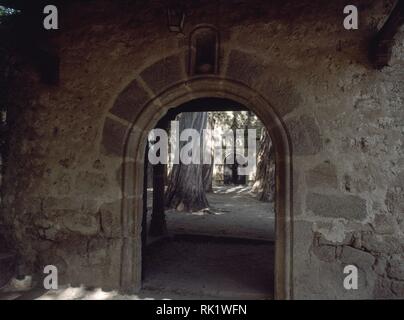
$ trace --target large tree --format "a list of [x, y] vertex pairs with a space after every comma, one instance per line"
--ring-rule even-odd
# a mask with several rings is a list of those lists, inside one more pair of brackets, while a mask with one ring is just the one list
[[[174, 164], [171, 170], [168, 181], [168, 185], [166, 193], [166, 207], [174, 208], [179, 211], [198, 211], [209, 206], [208, 201], [206, 197], [203, 179], [203, 171], [202, 158], [203, 152], [200, 152], [201, 159], [200, 164], [183, 164], [181, 160], [179, 164]], [[179, 117], [179, 132], [181, 133], [185, 129], [196, 129], [202, 139], [202, 130], [206, 128], [207, 124], [207, 112], [194, 112], [190, 113], [184, 112]], [[180, 149], [188, 142], [181, 142], [179, 145]]]
[[259, 146], [257, 157], [257, 162], [256, 179], [252, 189], [252, 191], [256, 193], [259, 200], [264, 201], [273, 201], [274, 197], [275, 187], [275, 162], [273, 150], [273, 146], [268, 132], [265, 128], [262, 128], [261, 136]]
[[[203, 180], [203, 184], [205, 192], [213, 192], [213, 169], [214, 163], [212, 143], [213, 143], [213, 137], [209, 137], [207, 138], [211, 140], [209, 141], [205, 141], [208, 143], [204, 146], [207, 148], [207, 152], [210, 158], [210, 164], [203, 164], [202, 171]], [[214, 114], [212, 113], [208, 113], [207, 125], [207, 129], [213, 129], [215, 124]]]

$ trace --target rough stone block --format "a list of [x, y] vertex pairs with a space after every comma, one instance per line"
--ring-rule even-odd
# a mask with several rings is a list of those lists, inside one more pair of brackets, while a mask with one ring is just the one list
[[103, 130], [102, 137], [102, 145], [106, 154], [109, 155], [123, 156], [123, 151], [124, 153], [123, 146], [124, 146], [127, 127], [120, 123], [116, 121], [109, 118], [106, 118]]
[[[303, 99], [301, 95], [297, 90], [296, 85], [289, 80], [282, 80], [275, 77], [281, 75], [276, 72], [276, 76], [272, 72], [264, 75], [264, 77], [261, 81], [261, 86], [258, 91], [264, 95], [273, 106], [279, 114], [280, 116], [284, 116], [289, 113], [296, 109], [303, 103]], [[283, 74], [281, 70], [280, 73]]]
[[[67, 236], [60, 230], [60, 226], [56, 225], [53, 225], [52, 227], [45, 229], [39, 229], [38, 232], [42, 238], [47, 240], [54, 241], [60, 241], [60, 240], [65, 238]], [[43, 241], [41, 247], [45, 244], [45, 241]]]
[[365, 271], [371, 270], [372, 267], [375, 262], [375, 257], [368, 253], [362, 250], [359, 250], [349, 246], [344, 246], [341, 254], [340, 259], [344, 264], [352, 264]]
[[136, 116], [143, 106], [150, 98], [148, 94], [143, 87], [139, 84], [137, 80], [135, 80], [127, 86], [120, 94], [117, 98], [112, 108], [111, 107], [110, 113], [115, 115], [130, 122], [134, 121]]
[[314, 188], [316, 187], [321, 188], [337, 188], [337, 176], [336, 169], [334, 165], [329, 163], [323, 163], [318, 165], [314, 168], [308, 171], [306, 178], [306, 182], [309, 188]]
[[292, 141], [293, 149], [293, 153], [296, 155], [313, 155], [318, 153], [322, 150], [323, 144], [319, 129], [314, 118], [307, 116], [303, 116], [298, 119], [294, 118], [286, 122], [290, 135]]
[[400, 227], [401, 225], [404, 232], [404, 176], [404, 172], [401, 172], [396, 178], [388, 189], [386, 195], [385, 202], [390, 213], [397, 216], [401, 217], [400, 221]]
[[100, 226], [99, 221], [96, 217], [90, 214], [80, 213], [72, 213], [74, 214], [67, 215], [63, 217], [63, 223], [65, 227], [69, 230], [73, 232], [79, 233], [79, 234], [88, 236], [91, 235], [96, 235], [99, 231]]
[[116, 237], [120, 236], [121, 232], [121, 214], [120, 210], [121, 202], [120, 200], [115, 202], [105, 204], [100, 207], [101, 221], [101, 227], [103, 232], [106, 237]]
[[59, 174], [55, 180], [55, 190], [58, 195], [65, 196], [70, 193], [71, 189], [71, 177], [67, 174], [62, 173], [64, 174]]
[[392, 293], [391, 286], [392, 288], [392, 281], [388, 279], [384, 278], [379, 278], [376, 282], [375, 287], [373, 293], [373, 295], [375, 299], [382, 299], [391, 298], [393, 294]]
[[88, 193], [88, 190], [92, 190], [92, 193], [97, 194], [103, 192], [105, 188], [109, 187], [108, 183], [108, 179], [105, 173], [101, 173], [84, 171], [85, 172], [79, 172], [76, 178], [75, 187], [76, 192]]
[[324, 245], [322, 246], [314, 246], [313, 249], [314, 254], [322, 261], [327, 262], [334, 262], [336, 259], [336, 247], [334, 246], [328, 245]]
[[92, 265], [99, 265], [106, 264], [107, 260], [107, 256], [108, 240], [106, 239], [98, 238], [94, 238], [89, 241], [88, 246], [88, 256], [89, 264]]
[[395, 220], [391, 215], [387, 214], [376, 214], [373, 222], [372, 225], [377, 233], [382, 234], [393, 234], [395, 230], [394, 231]]
[[404, 256], [398, 256], [400, 257], [395, 257], [388, 262], [388, 264], [387, 273], [389, 277], [398, 280], [404, 280]]
[[387, 261], [385, 257], [381, 256], [378, 256], [376, 262], [374, 266], [374, 271], [379, 275], [383, 276], [386, 272], [387, 265]]
[[147, 68], [141, 72], [140, 76], [146, 83], [156, 94], [160, 92], [164, 89], [184, 79], [182, 61], [180, 54], [167, 57], [155, 63]]
[[294, 244], [295, 248], [293, 249], [299, 252], [308, 252], [313, 242], [314, 236], [313, 229], [313, 225], [311, 222], [305, 221], [297, 221], [294, 226]]
[[348, 245], [352, 243], [352, 233], [348, 232], [349, 233], [345, 233], [345, 230], [343, 230], [344, 234], [344, 236], [339, 239], [339, 233], [336, 228], [332, 228], [334, 238], [332, 242], [331, 240], [326, 238], [322, 233], [318, 232], [316, 234], [317, 239], [319, 247], [320, 246], [329, 246], [344, 245]]
[[244, 82], [246, 84], [251, 87], [255, 85], [264, 72], [262, 63], [260, 63], [254, 55], [237, 50], [232, 50], [229, 55], [226, 77], [240, 81]]
[[325, 217], [340, 218], [361, 220], [365, 218], [367, 214], [366, 207], [366, 201], [363, 199], [355, 196], [347, 195], [340, 196], [334, 195], [325, 195], [314, 193], [312, 193], [307, 196], [306, 203], [307, 209], [311, 211], [316, 215]]
[[376, 186], [373, 178], [372, 177], [372, 172], [359, 172], [361, 173], [356, 172], [356, 174], [362, 175], [364, 176], [360, 178], [346, 174], [345, 174], [343, 178], [343, 182], [345, 190], [349, 192], [361, 193], [366, 192], [371, 192], [375, 190]]
[[385, 202], [390, 213], [400, 216], [404, 214], [404, 188], [396, 187], [390, 187], [387, 192]]
[[391, 287], [393, 292], [397, 297], [398, 298], [403, 299], [404, 297], [404, 282], [398, 281], [393, 281]]
[[375, 234], [369, 233], [364, 233], [362, 236], [362, 244], [364, 248], [368, 251], [376, 253], [389, 254], [397, 253], [402, 251], [402, 246], [397, 238], [390, 236], [379, 236]]

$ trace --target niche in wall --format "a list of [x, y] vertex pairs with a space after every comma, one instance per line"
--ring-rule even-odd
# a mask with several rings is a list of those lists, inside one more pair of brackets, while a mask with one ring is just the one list
[[209, 26], [197, 27], [191, 34], [190, 39], [190, 48], [189, 71], [190, 75], [217, 74], [219, 69], [218, 61], [219, 51], [219, 38], [218, 31], [214, 28]]

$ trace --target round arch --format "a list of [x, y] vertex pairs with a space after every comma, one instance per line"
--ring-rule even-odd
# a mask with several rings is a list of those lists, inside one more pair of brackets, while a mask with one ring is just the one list
[[191, 100], [202, 98], [226, 98], [243, 105], [252, 111], [258, 116], [269, 132], [274, 146], [276, 169], [275, 222], [276, 235], [275, 254], [275, 282], [274, 293], [276, 299], [289, 299], [293, 298], [292, 263], [293, 215], [292, 210], [292, 163], [290, 139], [283, 121], [271, 104], [258, 92], [237, 81], [214, 77], [202, 77], [180, 82], [170, 87], [154, 97], [144, 104], [141, 110], [137, 109], [135, 118], [127, 132], [123, 149], [123, 168], [121, 177], [122, 195], [121, 215], [122, 241], [121, 267], [120, 274], [122, 288], [140, 290], [142, 278], [142, 241], [141, 237], [143, 212], [144, 163], [146, 142], [148, 133], [166, 113], [170, 109], [177, 107]]

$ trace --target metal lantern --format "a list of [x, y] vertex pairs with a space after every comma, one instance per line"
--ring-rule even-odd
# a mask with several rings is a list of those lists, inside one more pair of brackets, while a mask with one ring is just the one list
[[169, 8], [167, 12], [168, 20], [168, 27], [171, 32], [174, 32], [181, 33], [183, 29], [185, 18], [185, 14], [183, 10], [178, 8]]

